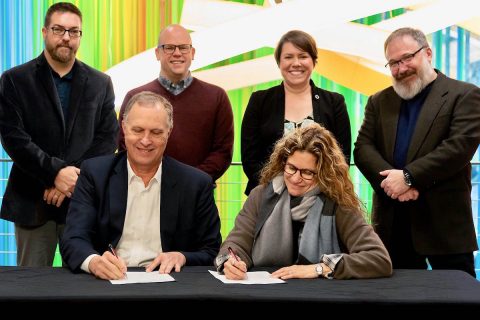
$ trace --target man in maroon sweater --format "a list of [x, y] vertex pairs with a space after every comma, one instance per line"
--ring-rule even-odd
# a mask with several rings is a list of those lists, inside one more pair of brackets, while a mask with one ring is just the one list
[[[140, 91], [150, 91], [161, 95], [169, 100], [173, 106], [173, 116], [175, 123], [164, 154], [197, 168], [209, 174], [214, 182], [223, 175], [228, 168], [232, 159], [234, 135], [233, 116], [232, 109], [226, 92], [221, 88], [192, 77], [189, 69], [195, 53], [190, 35], [186, 29], [179, 25], [170, 25], [160, 32], [158, 46], [155, 51], [157, 59], [161, 65], [160, 77], [151, 82], [129, 91], [124, 100], [120, 110], [119, 122], [122, 122], [124, 109], [131, 97]], [[125, 150], [124, 135], [122, 128], [119, 133], [119, 151]]]

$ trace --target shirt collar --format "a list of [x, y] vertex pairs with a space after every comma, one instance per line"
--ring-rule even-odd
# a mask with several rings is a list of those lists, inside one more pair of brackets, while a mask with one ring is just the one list
[[181, 80], [177, 83], [176, 84], [172, 82], [172, 81], [161, 75], [159, 76], [158, 80], [159, 82], [166, 90], [175, 95], [177, 95], [182, 92], [192, 83], [193, 79], [191, 72], [189, 72], [186, 78]]
[[[128, 180], [128, 184], [132, 184], [131, 183], [134, 178], [137, 178], [142, 179], [136, 175], [131, 167], [131, 166], [129, 161], [127, 157], [127, 164]], [[162, 165], [163, 161], [162, 161], [159, 166], [155, 174], [151, 180], [150, 180], [148, 186], [154, 180], [156, 180], [159, 184], [161, 181], [162, 169]]]
[[65, 80], [71, 80], [73, 79], [73, 75], [76, 64], [74, 64], [70, 71], [65, 75], [62, 77], [60, 77], [60, 76], [54, 69], [50, 67], [51, 72], [53, 77], [58, 79]]

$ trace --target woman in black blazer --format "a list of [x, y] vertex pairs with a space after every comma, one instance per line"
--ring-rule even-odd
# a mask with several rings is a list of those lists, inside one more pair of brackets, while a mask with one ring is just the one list
[[274, 56], [279, 67], [284, 81], [279, 85], [266, 90], [258, 91], [252, 94], [246, 109], [242, 123], [241, 138], [241, 154], [243, 169], [249, 180], [245, 192], [247, 196], [253, 188], [258, 185], [258, 181], [261, 169], [268, 160], [273, 149], [275, 142], [288, 132], [296, 128], [307, 125], [313, 122], [319, 123], [333, 133], [342, 149], [348, 164], [350, 160], [351, 142], [350, 124], [343, 96], [337, 93], [327, 91], [316, 87], [310, 77], [317, 60], [317, 49], [315, 41], [310, 35], [302, 31], [293, 30], [282, 36], [275, 50]]

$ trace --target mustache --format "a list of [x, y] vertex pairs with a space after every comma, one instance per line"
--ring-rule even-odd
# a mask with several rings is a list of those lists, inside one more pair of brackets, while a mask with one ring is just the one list
[[416, 71], [414, 70], [407, 70], [407, 71], [402, 73], [398, 73], [396, 77], [394, 78], [398, 81], [400, 81], [412, 75], [416, 74]]
[[60, 44], [55, 47], [58, 48], [62, 48], [62, 47], [71, 49], [71, 50], [73, 49], [69, 44], [65, 43], [61, 44]]

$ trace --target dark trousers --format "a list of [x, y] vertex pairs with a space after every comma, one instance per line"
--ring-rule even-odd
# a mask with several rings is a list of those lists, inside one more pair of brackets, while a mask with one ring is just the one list
[[54, 259], [57, 245], [60, 240], [64, 230], [64, 224], [58, 224], [53, 221], [49, 221], [42, 226], [34, 227], [24, 227], [15, 223], [15, 232], [17, 248], [17, 266], [24, 266], [39, 267], [48, 266], [52, 266]]
[[394, 269], [428, 269], [427, 259], [432, 269], [462, 270], [475, 277], [474, 258], [473, 252], [453, 254], [429, 255], [421, 255], [416, 252], [413, 244], [411, 231], [410, 218], [403, 210], [396, 210], [394, 220], [392, 234], [392, 242], [388, 249]]

